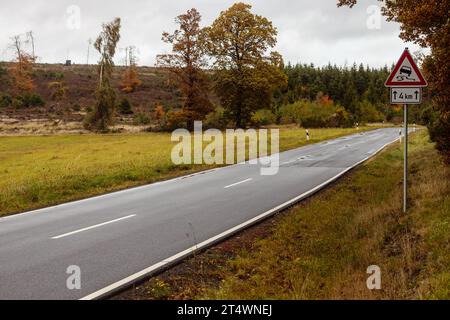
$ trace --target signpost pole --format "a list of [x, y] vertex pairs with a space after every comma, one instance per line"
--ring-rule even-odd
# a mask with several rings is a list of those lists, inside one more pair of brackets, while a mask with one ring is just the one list
[[404, 141], [404, 181], [403, 185], [404, 189], [403, 200], [403, 212], [406, 213], [407, 211], [407, 198], [408, 194], [407, 191], [408, 165], [408, 113], [407, 104], [404, 104], [404, 136], [405, 134]]
[[[385, 83], [385, 86], [390, 88], [390, 103], [397, 105], [404, 104], [404, 157], [403, 206], [403, 212], [406, 213], [408, 208], [407, 197], [408, 199], [408, 134], [408, 113], [407, 104], [420, 104], [422, 96], [422, 88], [428, 85], [426, 81], [409, 52], [408, 48], [406, 48]], [[401, 142], [401, 133], [400, 135], [400, 144]]]

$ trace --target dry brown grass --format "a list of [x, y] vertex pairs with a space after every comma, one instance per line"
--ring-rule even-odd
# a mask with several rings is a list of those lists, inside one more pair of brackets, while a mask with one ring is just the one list
[[[24, 136], [55, 135], [92, 134], [83, 128], [82, 122], [76, 121], [67, 121], [59, 119], [47, 119], [43, 118], [39, 119], [29, 119], [25, 120], [12, 117], [0, 116], [0, 136]], [[110, 127], [110, 132], [121, 133], [142, 133], [149, 127], [142, 125], [134, 125], [128, 124], [123, 121]]]
[[23, 120], [4, 116], [0, 118], [0, 136], [14, 136], [35, 135], [64, 134], [71, 134], [86, 133], [82, 126], [81, 122], [70, 121], [68, 122], [60, 120], [38, 119]]
[[[259, 240], [251, 250], [244, 250], [221, 270], [223, 279], [219, 288], [212, 288], [200, 298], [239, 299], [415, 299], [431, 298], [448, 299], [450, 284], [450, 212], [449, 186], [450, 172], [444, 165], [423, 131], [412, 139], [411, 148], [410, 210], [406, 215], [402, 213], [402, 150], [397, 144], [355, 172], [313, 199], [288, 211], [275, 228], [272, 236]], [[366, 268], [374, 264], [380, 266], [382, 273], [382, 290], [368, 290], [366, 286]]]

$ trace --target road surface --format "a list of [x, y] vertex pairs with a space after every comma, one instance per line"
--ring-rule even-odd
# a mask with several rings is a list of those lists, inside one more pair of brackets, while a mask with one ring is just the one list
[[[388, 144], [398, 139], [398, 129], [387, 128], [340, 138], [280, 153], [280, 169], [278, 174], [273, 176], [261, 176], [259, 165], [240, 164], [145, 186], [12, 216], [0, 218], [0, 299], [89, 299], [98, 298], [171, 264], [191, 254], [194, 249], [208, 246], [239, 230], [248, 226], [311, 194], [340, 176], [356, 165], [366, 160]], [[68, 290], [67, 283], [69, 266], [78, 266], [81, 272], [80, 279], [81, 289]]]

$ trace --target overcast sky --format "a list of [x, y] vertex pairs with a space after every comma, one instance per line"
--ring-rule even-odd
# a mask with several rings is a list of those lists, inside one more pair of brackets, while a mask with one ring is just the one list
[[[101, 29], [101, 24], [116, 17], [122, 17], [122, 37], [118, 48], [134, 45], [138, 47], [139, 65], [153, 65], [157, 54], [170, 51], [170, 47], [161, 41], [161, 32], [175, 30], [174, 17], [193, 7], [197, 8], [202, 15], [204, 26], [209, 24], [223, 11], [237, 1], [219, 0], [131, 0], [127, 1], [105, 0], [27, 0], [5, 1], [1, 0], [0, 5], [0, 60], [11, 60], [12, 52], [9, 48], [11, 36], [33, 30], [36, 40], [36, 54], [41, 62], [63, 62], [68, 58], [77, 63], [86, 63], [89, 38], [95, 39]], [[336, 7], [336, 0], [256, 0], [245, 2], [253, 5], [253, 11], [270, 19], [279, 32], [277, 49], [284, 57], [285, 61], [324, 65], [330, 62], [341, 66], [362, 63], [374, 66], [390, 65], [397, 60], [405, 46], [409, 46], [412, 52], [419, 50], [417, 46], [406, 44], [398, 37], [399, 25], [385, 21], [384, 17], [378, 18], [376, 0], [361, 0], [353, 9]], [[125, 50], [118, 50], [115, 61], [120, 64], [125, 54]], [[91, 47], [90, 63], [95, 63], [98, 57]]]

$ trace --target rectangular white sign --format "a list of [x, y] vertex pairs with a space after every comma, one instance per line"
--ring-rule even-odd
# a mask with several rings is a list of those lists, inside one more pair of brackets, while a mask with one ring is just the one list
[[390, 100], [391, 104], [420, 104], [422, 101], [422, 89], [418, 87], [391, 87], [390, 90]]

